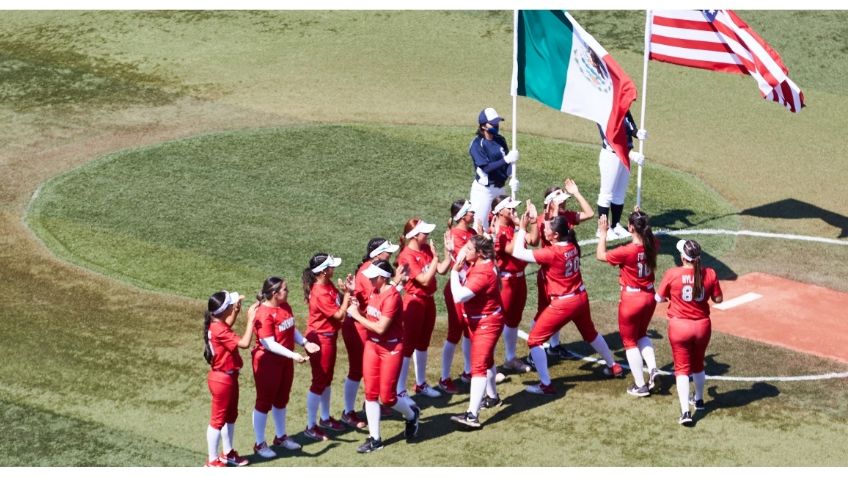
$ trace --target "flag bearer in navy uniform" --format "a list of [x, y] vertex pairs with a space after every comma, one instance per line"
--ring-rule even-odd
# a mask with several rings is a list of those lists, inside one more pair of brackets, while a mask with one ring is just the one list
[[[602, 146], [599, 156], [600, 184], [597, 204], [598, 216], [611, 214], [608, 222], [610, 227], [607, 236], [607, 240], [613, 240], [630, 237], [629, 231], [619, 223], [623, 210], [625, 197], [630, 177], [630, 171], [616, 154], [605, 135], [602, 127], [598, 125], [602, 142]], [[627, 149], [630, 160], [640, 165], [644, 162], [644, 155], [633, 150], [633, 137], [643, 140], [647, 139], [647, 132], [637, 128], [632, 116], [628, 110], [623, 122], [622, 134], [627, 134]]]
[[478, 115], [478, 130], [469, 147], [469, 153], [473, 162], [475, 177], [470, 190], [470, 201], [475, 214], [475, 224], [480, 224], [483, 231], [487, 230], [489, 225], [489, 215], [492, 200], [496, 197], [504, 194], [504, 186], [508, 181], [513, 192], [517, 191], [519, 184], [517, 179], [510, 179], [513, 164], [520, 158], [517, 150], [510, 151], [504, 137], [499, 134], [499, 124], [503, 120], [493, 108], [486, 108]]

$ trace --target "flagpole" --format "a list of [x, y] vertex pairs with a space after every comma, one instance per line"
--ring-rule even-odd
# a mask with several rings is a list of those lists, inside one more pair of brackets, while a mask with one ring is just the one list
[[[640, 119], [640, 124], [639, 129], [644, 130], [645, 125], [646, 103], [646, 98], [648, 71], [648, 66], [650, 50], [651, 19], [652, 15], [651, 10], [646, 10], [646, 16], [644, 46], [643, 73], [641, 106]], [[641, 163], [638, 167], [637, 186], [637, 194], [636, 205], [641, 208], [642, 167]], [[644, 155], [644, 140], [639, 139], [639, 152]]]
[[[514, 34], [513, 43], [513, 75], [511, 88], [512, 100], [512, 149], [517, 151], [517, 44], [518, 10], [514, 10], [513, 23], [513, 30]], [[517, 179], [517, 163], [512, 163], [512, 179]], [[516, 189], [511, 187], [511, 197], [514, 201], [516, 197]]]

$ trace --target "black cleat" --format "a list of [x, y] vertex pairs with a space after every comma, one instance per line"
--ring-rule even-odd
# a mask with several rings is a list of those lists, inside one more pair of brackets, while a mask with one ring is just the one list
[[357, 450], [358, 453], [370, 453], [374, 451], [382, 449], [383, 447], [382, 441], [369, 436], [366, 440], [365, 443], [358, 447]]

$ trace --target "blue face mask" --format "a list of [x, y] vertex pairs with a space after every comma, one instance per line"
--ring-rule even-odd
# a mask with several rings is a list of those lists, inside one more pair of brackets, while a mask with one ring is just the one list
[[493, 135], [497, 135], [499, 131], [499, 130], [498, 126], [488, 127], [487, 132], [488, 132]]

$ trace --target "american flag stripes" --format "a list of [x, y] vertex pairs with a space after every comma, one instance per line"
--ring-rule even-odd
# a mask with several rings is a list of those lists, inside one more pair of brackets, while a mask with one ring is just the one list
[[731, 10], [653, 11], [650, 36], [650, 59], [684, 66], [731, 73], [751, 75], [756, 81], [763, 97], [782, 104], [792, 112], [798, 112], [804, 105], [804, 96], [799, 87], [787, 76], [788, 72], [780, 57], [768, 44]]

